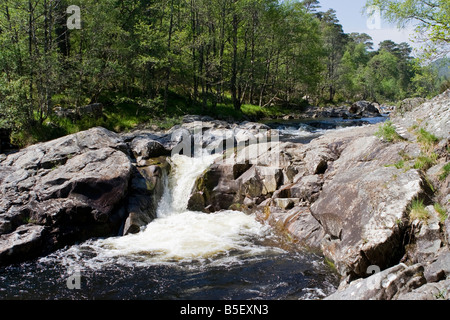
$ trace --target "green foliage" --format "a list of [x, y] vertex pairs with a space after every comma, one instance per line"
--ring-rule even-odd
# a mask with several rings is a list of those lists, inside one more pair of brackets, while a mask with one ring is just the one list
[[412, 221], [417, 219], [422, 221], [426, 221], [429, 219], [429, 215], [430, 215], [427, 209], [425, 208], [424, 201], [420, 199], [415, 199], [410, 206], [410, 213], [409, 215]]
[[366, 6], [374, 5], [378, 6], [381, 10], [385, 19], [392, 22], [397, 22], [399, 27], [405, 27], [411, 22], [415, 22], [415, 28], [417, 36], [416, 41], [421, 42], [425, 45], [422, 48], [425, 57], [429, 57], [447, 53], [450, 48], [450, 2], [447, 0], [407, 0], [403, 1], [391, 0], [368, 0]]
[[430, 155], [422, 153], [423, 154], [419, 155], [415, 161], [413, 168], [420, 170], [426, 170], [436, 164], [436, 161], [438, 157], [438, 155], [434, 153], [428, 154]]
[[[438, 90], [445, 80], [433, 81], [437, 70], [413, 63], [408, 45], [383, 42], [378, 51], [372, 51], [372, 38], [364, 33], [345, 34], [333, 10], [320, 13], [317, 1], [235, 0], [202, 0], [120, 1], [112, 0], [34, 1], [30, 8], [28, 0], [3, 0], [0, 9], [0, 127], [15, 128], [15, 139], [22, 144], [76, 131], [94, 125], [102, 125], [117, 131], [129, 130], [143, 123], [166, 126], [188, 113], [207, 114], [223, 118], [243, 119], [246, 115], [258, 118], [285, 114], [307, 101], [312, 104], [369, 99], [380, 101], [402, 99], [410, 95], [428, 95]], [[54, 118], [54, 107], [73, 108], [101, 101], [106, 107], [104, 120], [84, 119], [74, 122]], [[68, 5], [78, 5], [81, 10], [82, 26], [80, 30], [69, 30], [66, 25]]]
[[450, 162], [445, 165], [444, 165], [442, 169], [442, 173], [440, 174], [439, 179], [442, 181], [446, 179], [449, 176], [450, 172]]
[[422, 145], [422, 149], [425, 151], [430, 151], [440, 140], [439, 138], [422, 128], [420, 128], [416, 133], [418, 142]]
[[447, 220], [448, 216], [446, 209], [439, 203], [435, 203], [434, 206], [434, 208], [439, 215], [441, 223], [443, 223]]
[[405, 166], [405, 162], [403, 159], [398, 162], [393, 165], [398, 169], [400, 169], [404, 167]]
[[404, 140], [396, 131], [391, 121], [386, 121], [384, 124], [380, 125], [378, 131], [374, 134], [378, 137], [382, 139], [387, 142], [395, 142]]

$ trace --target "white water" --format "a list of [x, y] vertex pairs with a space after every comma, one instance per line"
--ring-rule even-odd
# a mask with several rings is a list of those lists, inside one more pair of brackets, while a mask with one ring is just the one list
[[[90, 268], [97, 268], [106, 263], [145, 264], [161, 264], [187, 262], [204, 262], [215, 265], [227, 265], [240, 262], [243, 258], [254, 257], [262, 254], [279, 253], [283, 250], [255, 244], [255, 241], [271, 237], [270, 229], [256, 221], [255, 217], [241, 212], [231, 211], [223, 211], [212, 214], [208, 214], [186, 210], [189, 197], [196, 180], [214, 161], [215, 156], [205, 156], [197, 158], [176, 155], [171, 158], [171, 175], [167, 178], [165, 191], [158, 208], [158, 218], [149, 224], [144, 230], [137, 234], [86, 242], [82, 245], [69, 248], [63, 259], [66, 265], [81, 264]], [[85, 252], [94, 252], [94, 257], [86, 261]]]
[[161, 200], [158, 206], [157, 217], [162, 218], [176, 214], [180, 214], [186, 210], [190, 194], [198, 177], [212, 164], [217, 157], [216, 155], [204, 155], [197, 158], [193, 158], [181, 155], [175, 155], [170, 158], [171, 168], [172, 166], [171, 174], [166, 180], [165, 191]]

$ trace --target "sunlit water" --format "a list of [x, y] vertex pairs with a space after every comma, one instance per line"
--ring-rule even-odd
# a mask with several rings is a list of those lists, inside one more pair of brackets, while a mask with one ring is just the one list
[[176, 155], [171, 158], [172, 166], [171, 174], [166, 180], [166, 188], [158, 209], [158, 217], [138, 234], [112, 238], [91, 240], [78, 245], [71, 246], [35, 261], [0, 269], [0, 299], [319, 299], [334, 292], [339, 279], [323, 261], [322, 256], [300, 251], [273, 233], [271, 228], [258, 222], [254, 216], [234, 211], [224, 211], [212, 214], [199, 213], [186, 210], [189, 195], [198, 176], [208, 168], [214, 160], [214, 156], [192, 158]]
[[378, 117], [355, 119], [332, 118], [320, 119], [285, 120], [268, 121], [266, 124], [273, 129], [277, 130], [280, 136], [280, 141], [287, 141], [299, 143], [308, 143], [312, 140], [325, 134], [331, 132], [335, 132], [341, 130], [346, 130], [356, 126], [364, 126], [381, 123], [387, 120], [388, 116], [380, 116]]

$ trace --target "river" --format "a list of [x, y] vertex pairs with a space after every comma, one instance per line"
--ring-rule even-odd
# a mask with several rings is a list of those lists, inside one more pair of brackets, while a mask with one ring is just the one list
[[[0, 268], [0, 299], [20, 299], [46, 300], [69, 299], [123, 299], [172, 300], [176, 299], [191, 300], [256, 299], [275, 300], [321, 299], [334, 292], [339, 284], [339, 277], [331, 267], [324, 262], [323, 256], [302, 250], [275, 233], [269, 226], [261, 224], [254, 216], [234, 211], [223, 211], [212, 214], [188, 211], [187, 204], [190, 192], [198, 176], [207, 169], [214, 160], [213, 154], [194, 158], [176, 155], [171, 158], [172, 167], [171, 174], [165, 178], [165, 191], [158, 208], [157, 218], [137, 234], [103, 239], [94, 239], [62, 249], [48, 256], [28, 262]], [[282, 140], [306, 141], [331, 130], [335, 130], [341, 126], [321, 127], [315, 127], [314, 123], [296, 122], [276, 122], [269, 125], [280, 130]]]

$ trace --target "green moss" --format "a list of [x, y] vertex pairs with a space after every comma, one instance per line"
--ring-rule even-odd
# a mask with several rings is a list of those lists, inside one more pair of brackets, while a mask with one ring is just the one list
[[336, 270], [336, 267], [333, 261], [330, 259], [326, 257], [324, 259], [324, 263], [334, 270]]

